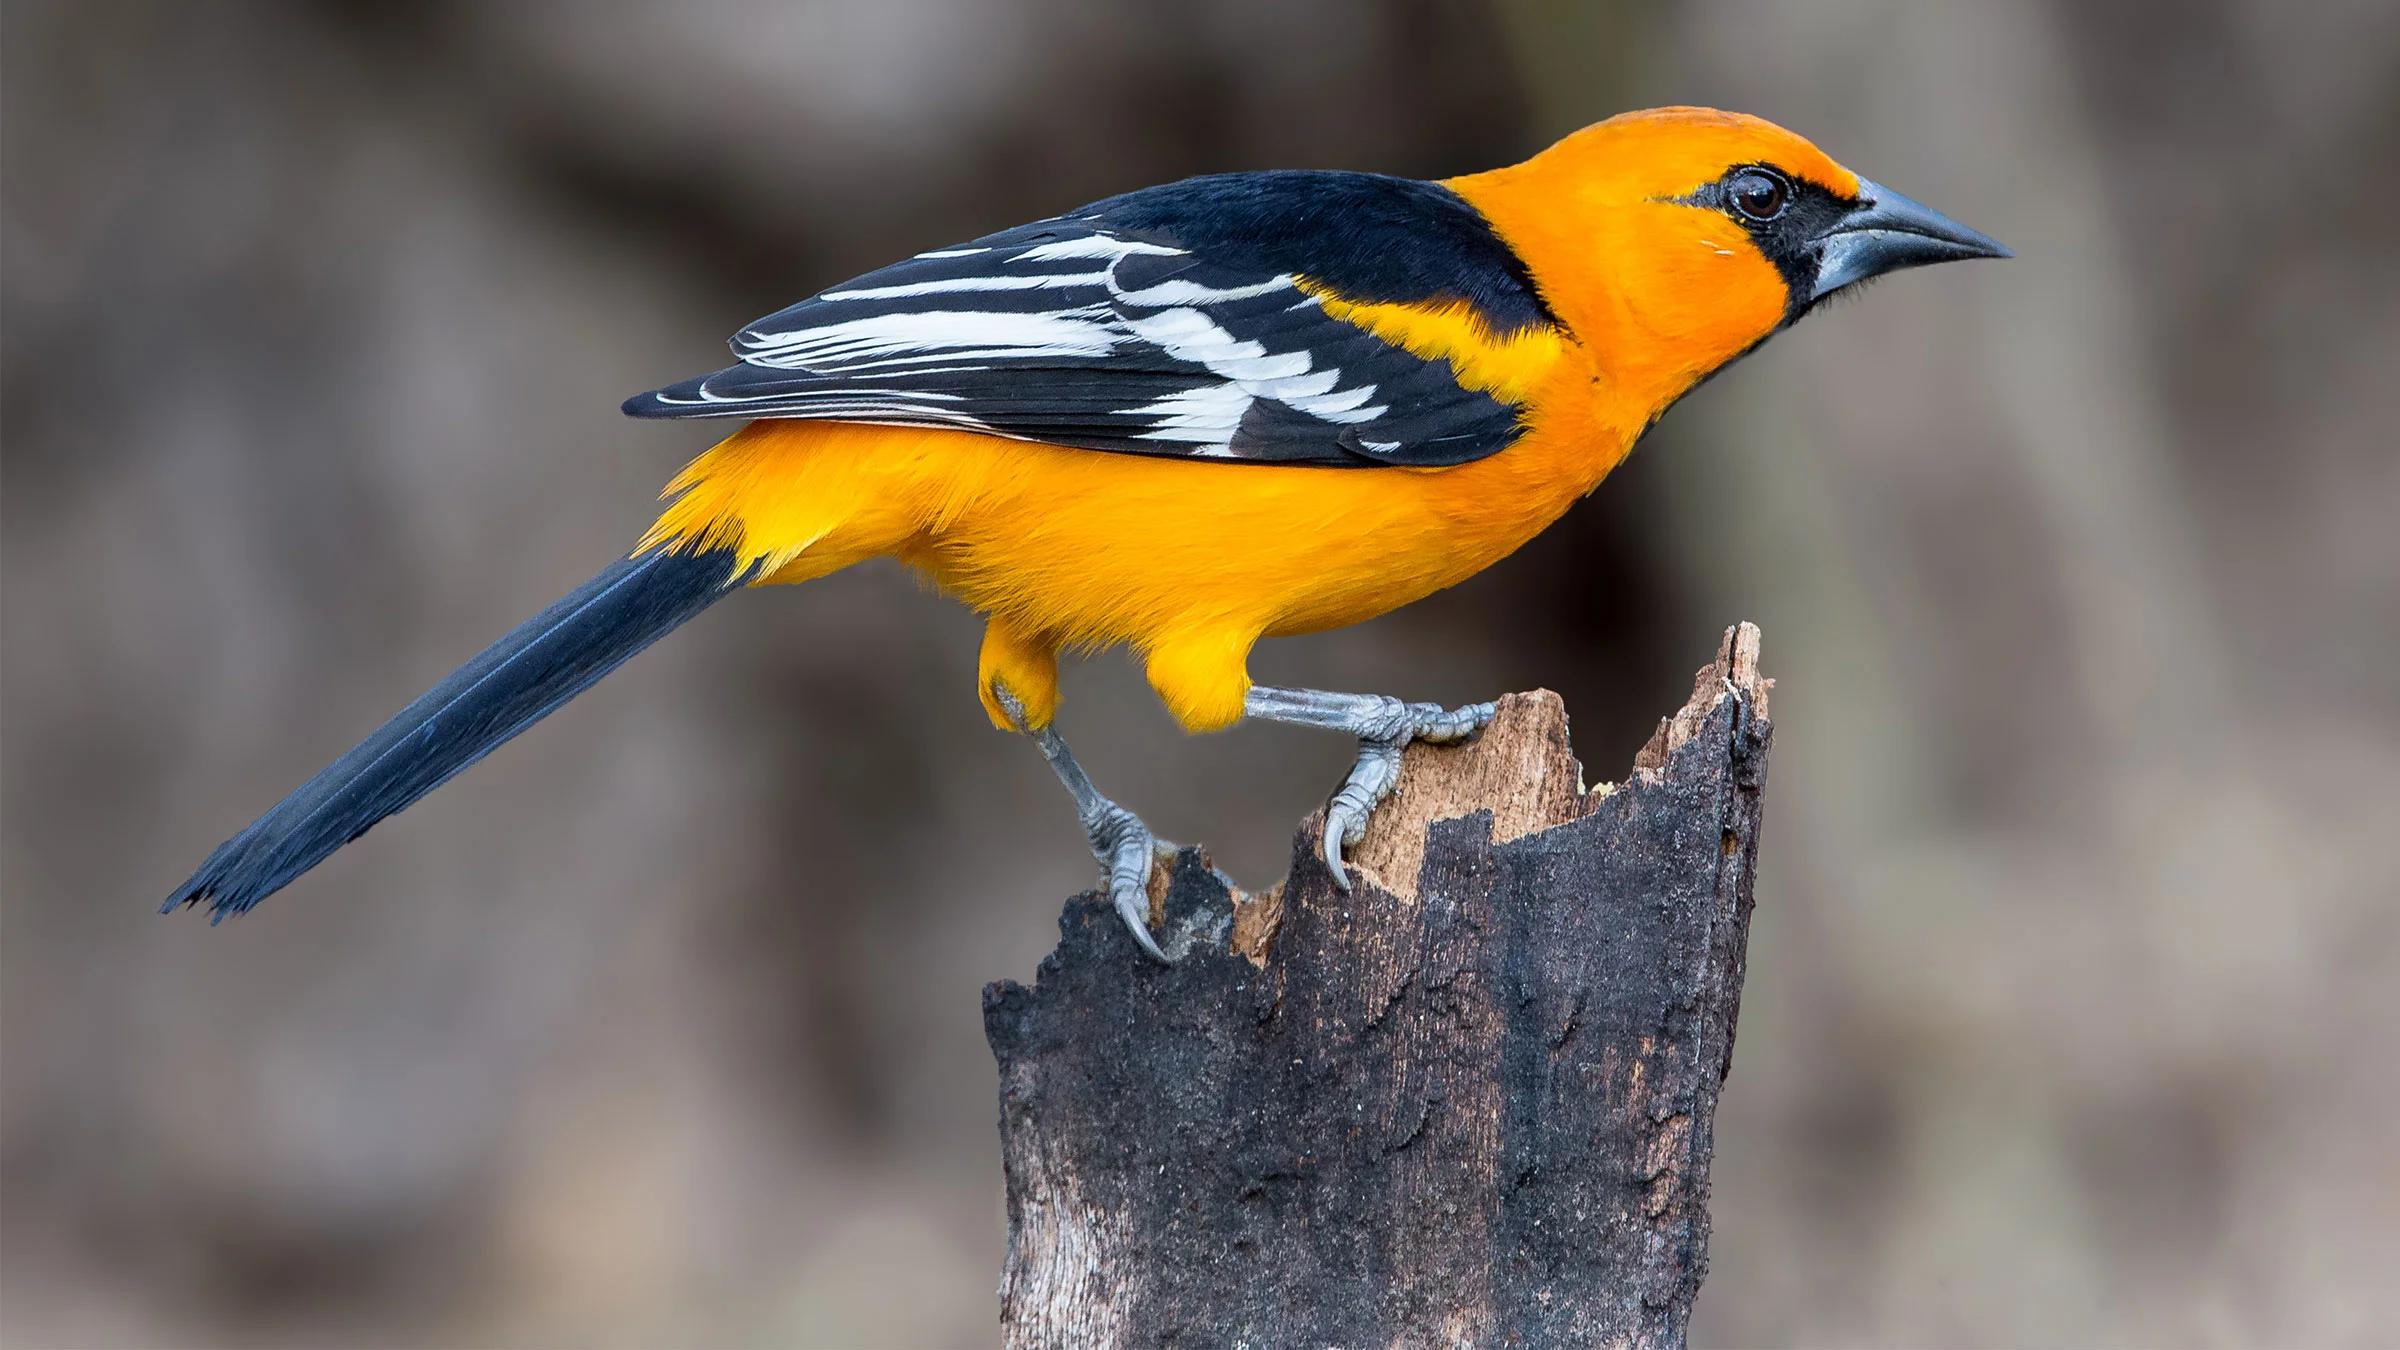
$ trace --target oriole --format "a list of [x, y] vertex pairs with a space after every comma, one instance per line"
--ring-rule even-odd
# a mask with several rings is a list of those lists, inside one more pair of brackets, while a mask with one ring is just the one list
[[733, 337], [736, 365], [629, 400], [632, 416], [734, 418], [745, 424], [672, 480], [664, 513], [630, 553], [458, 670], [216, 851], [164, 906], [212, 901], [216, 918], [246, 910], [376, 823], [462, 770], [715, 601], [741, 586], [804, 582], [875, 556], [897, 557], [987, 617], [976, 688], [995, 726], [1031, 734], [1068, 788], [1131, 936], [1155, 957], [1145, 886], [1159, 844], [1136, 817], [1094, 791], [1056, 729], [1058, 653], [1130, 647], [1175, 719], [1197, 733], [1255, 716], [1356, 735], [1362, 754], [1328, 809], [1323, 852], [1333, 871], [1393, 782], [1402, 745], [1472, 736], [1492, 710], [1253, 685], [1244, 667], [1257, 640], [1360, 623], [1473, 575], [1517, 549], [1595, 487], [1674, 401], [1839, 290], [1897, 268], [2008, 253], [1996, 242], [1844, 168], [1803, 138], [1754, 117], [1691, 107], [1625, 114], [1577, 132], [1517, 166], [1432, 183], [1360, 172], [1233, 172], [1137, 191], [893, 264], [761, 319]]

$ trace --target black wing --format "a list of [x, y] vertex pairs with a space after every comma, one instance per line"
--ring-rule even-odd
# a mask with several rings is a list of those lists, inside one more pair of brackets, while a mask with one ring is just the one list
[[1308, 287], [1358, 303], [1469, 304], [1497, 334], [1553, 323], [1516, 258], [1467, 202], [1439, 185], [1369, 174], [1292, 172], [1220, 175], [1130, 194], [883, 268], [747, 326], [731, 342], [741, 364], [628, 400], [625, 412], [646, 417], [799, 418], [958, 428], [1094, 450], [1291, 464], [1441, 466], [1482, 458], [1518, 435], [1518, 408], [1459, 382], [1447, 360], [1423, 358], [1329, 314]]

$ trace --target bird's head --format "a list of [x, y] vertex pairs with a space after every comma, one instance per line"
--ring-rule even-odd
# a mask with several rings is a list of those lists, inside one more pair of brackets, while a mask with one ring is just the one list
[[2011, 256], [2000, 243], [1845, 168], [1802, 137], [1756, 117], [1700, 108], [1665, 108], [1621, 115], [1576, 132], [1521, 165], [1453, 181], [1525, 259], [1553, 310], [1616, 379], [1653, 380], [1667, 401], [1840, 291], [1894, 270], [1970, 258]]

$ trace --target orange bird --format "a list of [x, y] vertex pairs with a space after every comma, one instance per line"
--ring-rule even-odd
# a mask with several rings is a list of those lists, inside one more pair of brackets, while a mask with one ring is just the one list
[[239, 913], [503, 743], [717, 599], [743, 586], [806, 582], [872, 557], [896, 557], [987, 617], [976, 690], [995, 726], [1032, 736], [1065, 784], [1132, 939], [1154, 957], [1145, 884], [1161, 845], [1137, 817], [1095, 791], [1057, 730], [1059, 652], [1130, 647], [1173, 717], [1194, 733], [1257, 717], [1354, 735], [1361, 754], [1329, 805], [1323, 851], [1334, 872], [1395, 779], [1403, 745], [1473, 736], [1493, 710], [1252, 684], [1245, 661], [1257, 640], [1360, 623], [1474, 575], [1520, 547], [1601, 482], [1669, 405], [1837, 291], [1898, 268], [2009, 253], [1995, 241], [1846, 169], [1801, 137], [1754, 117], [1692, 107], [1626, 114], [1578, 131], [1519, 165], [1434, 183], [1358, 172], [1235, 172], [1137, 191], [890, 265], [756, 321], [732, 338], [737, 364], [629, 400], [630, 415], [743, 422], [673, 479], [663, 513], [630, 554], [462, 667], [216, 851], [168, 901]]

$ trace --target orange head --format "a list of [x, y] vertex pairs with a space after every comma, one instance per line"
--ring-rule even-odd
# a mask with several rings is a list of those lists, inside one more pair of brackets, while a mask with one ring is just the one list
[[1760, 118], [1709, 109], [1674, 107], [1625, 114], [1577, 131], [1520, 165], [1451, 181], [1523, 258], [1551, 308], [1621, 390], [1656, 396], [1655, 412], [1717, 368], [1751, 349], [1834, 291], [1899, 268], [1973, 257], [2010, 256], [1999, 243], [1849, 171], [1806, 140]]

